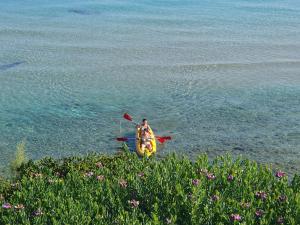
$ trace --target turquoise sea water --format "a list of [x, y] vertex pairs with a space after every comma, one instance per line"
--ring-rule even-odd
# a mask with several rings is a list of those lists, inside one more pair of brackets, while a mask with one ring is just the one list
[[48, 155], [57, 157], [92, 151], [105, 152], [115, 152], [120, 144], [113, 141], [114, 137], [133, 135], [133, 126], [121, 118], [126, 111], [138, 120], [146, 116], [159, 135], [171, 135], [174, 140], [161, 148], [159, 154], [175, 151], [193, 156], [205, 151], [210, 155], [217, 155], [229, 151], [235, 154], [242, 154], [258, 161], [275, 163], [291, 172], [300, 171], [300, 0], [214, 0], [138, 0], [12, 0], [0, 2], [0, 165], [4, 167], [13, 156], [17, 143], [26, 138], [28, 156], [35, 159]]

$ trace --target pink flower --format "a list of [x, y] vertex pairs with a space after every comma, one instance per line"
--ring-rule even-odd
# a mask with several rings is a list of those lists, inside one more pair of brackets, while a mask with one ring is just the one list
[[9, 203], [5, 203], [1, 206], [3, 207], [1, 208], [8, 209], [12, 208], [12, 205]]
[[32, 173], [32, 177], [38, 178], [42, 177], [42, 174], [40, 173]]
[[128, 184], [126, 180], [122, 179], [120, 179], [119, 182], [120, 187], [125, 188], [129, 185]]
[[286, 174], [286, 173], [279, 170], [280, 171], [277, 171], [275, 175], [277, 178], [281, 178], [287, 175]]
[[194, 186], [198, 186], [200, 184], [200, 180], [198, 179], [194, 179], [193, 178], [192, 183]]
[[193, 201], [195, 197], [194, 196], [191, 192], [190, 194], [189, 192], [188, 197], [191, 201]]
[[202, 169], [198, 170], [200, 174], [202, 174], [206, 175], [208, 171], [207, 169], [201, 168]]
[[95, 164], [97, 168], [103, 168], [104, 167], [102, 163], [100, 162], [98, 162]]
[[51, 184], [55, 182], [56, 181], [52, 179], [48, 179], [48, 183]]
[[241, 206], [244, 208], [250, 208], [251, 204], [247, 202], [243, 202], [242, 204], [241, 202]]
[[17, 183], [12, 183], [11, 186], [12, 188], [16, 188], [20, 185]]
[[212, 173], [207, 173], [207, 175], [206, 176], [208, 180], [214, 180], [216, 178], [214, 174]]
[[256, 211], [255, 214], [257, 217], [261, 217], [264, 213], [263, 211], [259, 209], [259, 210]]
[[94, 173], [90, 171], [90, 172], [85, 173], [84, 175], [87, 177], [91, 177], [95, 174]]
[[283, 217], [279, 217], [277, 220], [277, 224], [283, 224], [284, 222], [284, 218]]
[[267, 197], [267, 193], [262, 191], [257, 191], [259, 192], [256, 192], [255, 196], [258, 198], [262, 199], [260, 200], [265, 200]]
[[285, 202], [287, 200], [287, 196], [285, 195], [280, 195], [278, 198], [279, 201], [281, 202]]
[[131, 208], [137, 208], [139, 205], [139, 201], [137, 201], [134, 199], [131, 200], [127, 202], [130, 204]]
[[61, 177], [63, 175], [59, 172], [57, 172], [54, 174], [58, 177]]
[[171, 224], [172, 222], [173, 221], [169, 218], [166, 218], [166, 224]]
[[243, 218], [238, 214], [231, 214], [230, 216], [230, 220], [233, 221], [239, 221]]
[[25, 208], [23, 204], [17, 204], [19, 205], [15, 205], [14, 207], [16, 210], [20, 210]]
[[100, 175], [95, 178], [99, 181], [103, 181], [105, 178], [105, 176], [104, 175]]
[[146, 175], [142, 172], [140, 172], [140, 174], [139, 172], [137, 176], [141, 178], [145, 176]]
[[227, 181], [230, 181], [228, 182], [233, 181], [234, 178], [232, 174], [229, 174], [227, 178]]
[[217, 195], [213, 195], [211, 198], [212, 201], [217, 201], [221, 198]]
[[40, 208], [38, 209], [37, 210], [33, 212], [33, 216], [40, 216], [44, 214]]

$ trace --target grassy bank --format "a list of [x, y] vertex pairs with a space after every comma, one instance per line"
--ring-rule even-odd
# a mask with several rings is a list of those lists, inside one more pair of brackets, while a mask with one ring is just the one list
[[150, 159], [140, 159], [134, 154], [126, 152], [116, 156], [89, 155], [85, 157], [74, 157], [57, 160], [46, 158], [36, 162], [30, 161], [19, 168], [17, 178], [13, 181], [2, 180], [0, 190], [1, 195], [0, 224], [248, 224], [300, 224], [300, 178], [296, 175], [289, 183], [286, 175], [280, 171], [273, 171], [266, 166], [260, 166], [253, 161], [241, 159], [233, 160], [228, 156], [219, 157], [209, 164], [207, 155], [202, 155], [194, 162], [180, 156], [172, 155], [162, 160]]

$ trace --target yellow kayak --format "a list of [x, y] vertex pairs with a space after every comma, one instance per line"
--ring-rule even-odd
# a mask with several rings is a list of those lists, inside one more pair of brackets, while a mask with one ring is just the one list
[[150, 143], [152, 147], [152, 150], [151, 150], [146, 147], [143, 150], [141, 144], [142, 144], [141, 135], [141, 129], [139, 128], [136, 129], [136, 151], [139, 156], [145, 156], [149, 157], [150, 156], [156, 152], [156, 143], [155, 136], [151, 128], [149, 126], [149, 130], [151, 138], [151, 139]]

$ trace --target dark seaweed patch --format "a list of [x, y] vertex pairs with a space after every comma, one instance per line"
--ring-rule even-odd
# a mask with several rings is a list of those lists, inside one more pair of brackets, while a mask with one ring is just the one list
[[0, 71], [3, 70], [1, 71], [13, 68], [26, 62], [24, 61], [18, 61], [13, 63], [2, 65], [0, 65]]
[[91, 13], [89, 11], [80, 9], [69, 9], [68, 12], [77, 14], [82, 15], [90, 15]]

